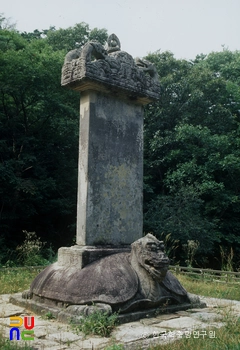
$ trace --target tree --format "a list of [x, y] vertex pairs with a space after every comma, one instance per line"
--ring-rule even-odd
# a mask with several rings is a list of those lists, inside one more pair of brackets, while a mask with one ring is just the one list
[[15, 30], [16, 24], [11, 22], [11, 18], [6, 18], [3, 13], [0, 13], [0, 30], [6, 29], [9, 30]]
[[55, 243], [63, 241], [66, 235], [75, 219], [76, 213], [76, 203], [78, 136], [78, 115], [79, 95], [60, 87], [60, 73], [64, 56], [62, 52], [54, 51], [44, 39], [29, 42], [23, 39], [20, 34], [3, 30], [1, 34], [1, 42], [8, 43], [0, 55], [0, 165], [0, 230], [2, 235], [6, 237], [8, 242], [17, 241], [22, 238], [22, 230], [35, 231], [42, 236], [46, 236]]
[[240, 187], [239, 144], [240, 99], [238, 73], [239, 52], [232, 53], [224, 51], [220, 53], [212, 53], [208, 57], [198, 56], [194, 62], [187, 62], [183, 60], [175, 60], [170, 53], [158, 53], [150, 55], [146, 58], [155, 63], [159, 72], [162, 91], [160, 101], [147, 107], [145, 113], [145, 190], [144, 194], [145, 230], [153, 231], [159, 236], [162, 232], [169, 233], [183, 245], [190, 239], [200, 241], [199, 253], [209, 255], [213, 253], [217, 254], [219, 244], [231, 245], [235, 244], [235, 250], [239, 249], [240, 243], [239, 225], [240, 203], [239, 191]]
[[97, 39], [104, 43], [107, 36], [106, 30], [95, 28], [91, 31], [86, 23], [82, 23], [70, 28], [57, 30], [53, 27], [43, 31], [36, 30], [32, 33], [19, 33], [14, 30], [0, 29], [0, 183], [0, 226], [1, 236], [12, 248], [24, 239], [23, 231], [36, 232], [39, 237], [45, 241], [51, 242], [57, 248], [63, 245], [72, 244], [75, 235], [78, 149], [79, 94], [61, 87], [60, 82], [61, 68], [67, 51], [82, 45], [89, 39]]
[[91, 31], [86, 23], [82, 23], [70, 28], [57, 30], [53, 27], [40, 31], [36, 29], [33, 33], [19, 33], [14, 30], [0, 29], [0, 186], [0, 225], [1, 237], [12, 246], [16, 245], [24, 239], [23, 231], [34, 232], [43, 239], [54, 244], [56, 248], [63, 245], [71, 244], [75, 236], [78, 148], [79, 94], [61, 87], [60, 82], [61, 68], [67, 51], [82, 45], [89, 39], [98, 39], [103, 43], [107, 36], [106, 30], [95, 28]]
[[46, 33], [47, 42], [51, 45], [54, 50], [63, 50], [67, 52], [73, 49], [78, 48], [82, 46], [89, 40], [96, 40], [103, 44], [107, 41], [107, 29], [99, 29], [95, 28], [92, 30], [90, 30], [88, 24], [83, 22], [78, 24], [77, 23], [74, 27], [70, 27], [66, 29], [61, 28], [57, 30], [53, 27], [48, 30], [43, 31], [45, 35]]

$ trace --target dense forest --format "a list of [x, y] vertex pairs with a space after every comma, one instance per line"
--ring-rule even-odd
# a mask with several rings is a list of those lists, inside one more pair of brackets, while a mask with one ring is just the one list
[[[175, 261], [185, 265], [190, 263], [196, 266], [220, 268], [224, 260], [230, 259], [235, 270], [239, 267], [240, 257], [240, 51], [232, 52], [223, 47], [222, 52], [214, 52], [206, 56], [202, 54], [191, 61], [175, 59], [171, 52], [155, 52], [145, 58], [155, 63], [160, 77], [161, 91], [160, 101], [145, 106], [144, 139], [144, 233], [151, 232], [165, 241], [169, 253]], [[36, 30], [32, 33], [20, 32], [4, 24], [4, 18], [0, 17], [0, 266], [16, 262], [16, 250], [24, 241], [26, 232], [35, 232], [39, 239], [55, 251], [61, 246], [69, 246], [75, 243], [79, 107], [79, 94], [61, 87], [60, 81], [65, 53], [93, 39], [105, 44], [108, 34], [106, 29], [90, 29], [86, 23], [80, 23], [71, 28], [57, 30], [53, 27], [46, 30]]]

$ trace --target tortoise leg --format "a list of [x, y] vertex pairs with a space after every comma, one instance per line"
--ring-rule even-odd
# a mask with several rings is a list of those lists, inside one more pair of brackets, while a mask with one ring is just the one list
[[22, 298], [25, 299], [32, 299], [33, 294], [30, 290], [26, 290], [22, 292]]
[[94, 304], [94, 303], [91, 305], [71, 305], [67, 307], [66, 311], [74, 315], [84, 315], [86, 316], [92, 314], [96, 312], [107, 313], [108, 315], [112, 314], [112, 309], [110, 305], [108, 304], [102, 303], [98, 303]]

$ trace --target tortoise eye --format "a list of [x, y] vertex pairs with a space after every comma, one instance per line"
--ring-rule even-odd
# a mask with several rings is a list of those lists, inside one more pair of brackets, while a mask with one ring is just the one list
[[157, 251], [161, 248], [155, 243], [150, 242], [148, 243], [147, 244], [147, 248], [152, 251]]

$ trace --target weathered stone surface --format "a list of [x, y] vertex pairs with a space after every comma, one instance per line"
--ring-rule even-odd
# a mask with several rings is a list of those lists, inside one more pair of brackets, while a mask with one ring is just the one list
[[[60, 344], [56, 342], [48, 339], [38, 339], [30, 342], [33, 347], [33, 350], [69, 350], [69, 348], [68, 344], [61, 344], [61, 346], [58, 345]], [[19, 343], [23, 346], [27, 345], [26, 344], [26, 341], [20, 341], [22, 342], [18, 342], [19, 345]]]
[[106, 93], [112, 93], [114, 91], [115, 95], [120, 95], [128, 98], [141, 104], [148, 103], [159, 98], [160, 86], [157, 71], [153, 64], [147, 60], [133, 59], [132, 56], [125, 52], [120, 50], [120, 44], [119, 40], [115, 35], [115, 42], [118, 42], [114, 49], [111, 45], [107, 51], [99, 42], [93, 41], [86, 43], [80, 50], [72, 50], [66, 55], [64, 65], [62, 69], [62, 85], [71, 87], [73, 89], [81, 91], [89, 90], [102, 91]]
[[[175, 313], [159, 315], [157, 317], [145, 318], [141, 320], [141, 323], [145, 325], [150, 325], [159, 324], [161, 320], [168, 320], [180, 317], [178, 315], [179, 312], [177, 312]], [[185, 313], [188, 315], [188, 312]], [[183, 311], [184, 313], [186, 312], [184, 311]]]
[[118, 341], [122, 340], [120, 339], [125, 339], [125, 342], [129, 342], [141, 339], [152, 336], [157, 334], [160, 335], [160, 334], [165, 332], [165, 329], [157, 326], [157, 325], [146, 326], [142, 324], [139, 322], [132, 322], [134, 323], [129, 323], [122, 325], [119, 326], [112, 334], [113, 337]]
[[124, 247], [142, 236], [142, 203], [143, 181], [143, 112], [142, 107], [105, 94], [87, 91], [81, 94], [80, 115], [79, 166], [77, 220], [77, 244], [81, 246], [105, 246]]
[[169, 344], [177, 340], [173, 337], [171, 338], [167, 338], [167, 337], [163, 335], [161, 336], [155, 336], [155, 337], [143, 340], [134, 341], [124, 344], [124, 350], [147, 350], [151, 349], [160, 344], [162, 345]]
[[[235, 307], [239, 307], [239, 302], [234, 300], [230, 301], [227, 299], [225, 299], [211, 298], [209, 302], [209, 306], [217, 308], [222, 307], [233, 307], [233, 310]], [[202, 300], [208, 299], [207, 297], [201, 296]]]
[[53, 340], [54, 340], [60, 343], [69, 343], [74, 342], [83, 338], [83, 336], [75, 334], [74, 334], [71, 332], [67, 332], [61, 331], [63, 332], [52, 333], [46, 336], [46, 339]]
[[1, 305], [0, 316], [1, 317], [3, 317], [18, 316], [24, 313], [25, 311], [25, 309], [21, 307], [13, 305], [10, 307], [6, 308], [6, 306], [5, 305]]
[[130, 247], [126, 248], [119, 248], [115, 247], [111, 248], [107, 247], [100, 247], [82, 246], [77, 245], [70, 247], [63, 247], [59, 248], [58, 253], [58, 265], [65, 267], [71, 267], [75, 266], [77, 268], [81, 269], [87, 265], [95, 261], [107, 256], [114, 254], [125, 252], [130, 252]]
[[[209, 334], [209, 331], [216, 331], [216, 338], [223, 331], [217, 328], [224, 325], [221, 319], [213, 324], [212, 320], [207, 321], [206, 313], [212, 314], [216, 312], [215, 308], [211, 306], [200, 311], [197, 309], [190, 309], [187, 311], [188, 319], [186, 323], [186, 316], [182, 316], [178, 313], [169, 315], [163, 315], [138, 322], [133, 322], [123, 325], [117, 326], [113, 334], [118, 334], [118, 341], [113, 336], [110, 338], [104, 338], [92, 335], [86, 336], [79, 340], [74, 340], [78, 336], [83, 336], [83, 334], [76, 334], [70, 325], [60, 323], [55, 320], [47, 320], [35, 315], [35, 339], [30, 343], [34, 350], [63, 350], [68, 349], [77, 350], [81, 349], [88, 350], [94, 349], [99, 350], [104, 349], [108, 346], [115, 344], [123, 344], [125, 350], [146, 350], [155, 345], [162, 345], [171, 341], [173, 342], [181, 338], [181, 334], [187, 332], [193, 337], [191, 333], [196, 328], [196, 316], [204, 310], [204, 316], [206, 321], [202, 329]], [[219, 315], [223, 318], [226, 313], [226, 307], [231, 309], [232, 304], [234, 307], [231, 312], [238, 310], [236, 317], [240, 317], [240, 302], [228, 300], [224, 300], [224, 307], [218, 306]], [[5, 322], [0, 321], [0, 330], [5, 337], [9, 339], [9, 317], [5, 317]], [[169, 316], [174, 316], [181, 328], [173, 329], [175, 328], [162, 327], [164, 321], [175, 321], [169, 320]], [[208, 306], [216, 303], [221, 304], [221, 300], [214, 299], [203, 297]], [[5, 308], [12, 308], [11, 304], [8, 302], [10, 295], [5, 295]], [[18, 344], [23, 346], [27, 343], [24, 341], [18, 341]], [[48, 339], [49, 334], [55, 334], [54, 339]], [[143, 322], [146, 321], [150, 322], [143, 329]], [[0, 314], [1, 312], [2, 304], [0, 299]], [[41, 328], [45, 330], [43, 332], [39, 331]], [[175, 326], [172, 322], [171, 327]], [[60, 336], [66, 333], [66, 336]], [[13, 299], [16, 295], [12, 295]], [[17, 297], [20, 297], [18, 292]], [[158, 323], [155, 322], [159, 319]], [[150, 326], [153, 325], [154, 329]], [[128, 329], [130, 330], [128, 335]]]
[[0, 317], [0, 326], [5, 326], [9, 325], [9, 321], [8, 318], [2, 317]]
[[77, 347], [75, 348], [78, 349], [91, 350], [95, 349], [98, 350], [105, 349], [106, 346], [111, 344], [109, 338], [99, 337], [94, 337], [94, 338], [82, 340], [83, 341], [78, 341], [72, 345]]
[[9, 295], [7, 294], [4, 294], [0, 295], [0, 305], [3, 304], [7, 303], [9, 300]]
[[[190, 305], [191, 301], [186, 291], [179, 282], [168, 270], [169, 260], [164, 252], [163, 242], [158, 240], [153, 235], [149, 234], [144, 237], [136, 241], [132, 245], [131, 254], [126, 253], [114, 254], [101, 259], [90, 264], [81, 269], [76, 266], [68, 267], [61, 266], [57, 263], [50, 265], [36, 277], [31, 286], [30, 293], [23, 294], [34, 298], [32, 299], [38, 303], [51, 307], [64, 308], [66, 315], [62, 315], [62, 320], [70, 315], [78, 315], [91, 313], [93, 308], [97, 308], [105, 312], [111, 313], [111, 309], [123, 313], [146, 309], [154, 312], [154, 307], [159, 307], [160, 310], [172, 305], [183, 305], [183, 310]], [[53, 310], [53, 314], [57, 314], [57, 311]], [[96, 305], [91, 306], [92, 302]]]
[[49, 327], [44, 326], [46, 325], [36, 326], [35, 324], [34, 329], [34, 333], [35, 337], [40, 338], [38, 339], [44, 338], [48, 335], [50, 331]]
[[198, 320], [194, 319], [190, 317], [180, 317], [182, 318], [173, 319], [165, 321], [160, 322], [159, 326], [163, 328], [179, 329], [184, 328], [206, 328], [207, 326], [207, 324]]
[[141, 105], [159, 98], [159, 83], [156, 69], [151, 63], [144, 60], [135, 61], [128, 53], [120, 51], [121, 45], [116, 35], [112, 34], [108, 39], [106, 48], [96, 41], [88, 42], [82, 49], [70, 51], [66, 56], [62, 72], [62, 85], [81, 91], [80, 116], [80, 125], [78, 197], [77, 218], [77, 244], [82, 247], [82, 251], [75, 249], [69, 255], [66, 248], [60, 249], [59, 254], [59, 265], [70, 266], [72, 262], [81, 269], [88, 263], [96, 259], [93, 250], [88, 261], [85, 246], [103, 246], [126, 247], [142, 236], [143, 145], [143, 111]]
[[1, 324], [0, 327], [0, 332], [2, 337], [8, 339], [9, 339], [9, 334], [10, 330], [9, 325], [9, 320], [6, 319], [6, 323], [5, 324]]
[[159, 98], [160, 88], [157, 71], [153, 64], [143, 59], [134, 59], [128, 53], [121, 51], [121, 45], [117, 35], [113, 34], [108, 37], [106, 48], [96, 41], [87, 42], [81, 49], [72, 50], [66, 55], [64, 65], [62, 69], [62, 85], [77, 90], [81, 91], [80, 108], [80, 128], [77, 221], [77, 247], [65, 248], [60, 248], [58, 262], [59, 266], [69, 267], [74, 265], [80, 269], [92, 262], [103, 257], [128, 248], [132, 242], [142, 237], [142, 208], [143, 174], [143, 105]]
[[62, 301], [71, 304], [84, 304], [94, 302], [104, 302], [112, 305], [122, 303], [134, 297], [138, 289], [138, 281], [137, 276], [128, 261], [128, 254], [123, 253], [109, 256], [93, 263], [80, 270], [72, 267], [66, 268], [60, 268], [57, 263], [51, 265], [38, 275], [32, 284], [31, 291], [36, 295], [43, 296], [50, 299]]
[[212, 313], [205, 311], [198, 311], [200, 312], [195, 312], [193, 316], [194, 318], [203, 322], [207, 322], [219, 320], [223, 317], [218, 313], [212, 312]]

